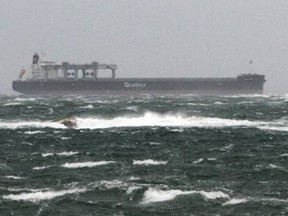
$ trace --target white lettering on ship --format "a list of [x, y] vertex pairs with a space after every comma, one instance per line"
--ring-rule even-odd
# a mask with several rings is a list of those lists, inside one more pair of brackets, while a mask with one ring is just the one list
[[124, 82], [124, 87], [129, 88], [145, 88], [146, 87], [146, 83], [136, 83]]

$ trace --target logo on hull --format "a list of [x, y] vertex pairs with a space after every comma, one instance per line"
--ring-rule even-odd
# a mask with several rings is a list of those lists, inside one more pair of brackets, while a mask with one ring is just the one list
[[146, 83], [138, 83], [124, 82], [124, 87], [127, 88], [145, 88], [146, 87]]

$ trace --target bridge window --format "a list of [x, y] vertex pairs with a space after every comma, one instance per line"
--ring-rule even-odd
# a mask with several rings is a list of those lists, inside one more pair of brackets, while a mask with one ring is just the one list
[[85, 77], [88, 78], [93, 78], [94, 76], [94, 71], [91, 69], [87, 69], [89, 70], [85, 70]]
[[67, 70], [67, 78], [75, 78], [75, 70], [74, 69], [71, 69]]

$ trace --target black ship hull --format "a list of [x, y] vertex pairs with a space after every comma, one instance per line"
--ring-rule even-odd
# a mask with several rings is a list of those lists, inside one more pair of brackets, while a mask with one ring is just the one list
[[191, 78], [187, 79], [183, 78], [182, 79], [176, 78], [148, 78], [144, 79], [136, 78], [102, 78], [90, 80], [88, 79], [71, 79], [61, 80], [43, 79], [27, 80], [23, 81], [19, 80], [13, 81], [13, 90], [23, 94], [40, 95], [70, 95], [74, 94], [97, 95], [130, 95], [153, 94], [186, 94], [209, 95], [225, 95], [248, 94], [263, 94], [263, 87], [265, 80], [263, 75], [247, 75], [243, 76], [241, 75], [235, 78]]

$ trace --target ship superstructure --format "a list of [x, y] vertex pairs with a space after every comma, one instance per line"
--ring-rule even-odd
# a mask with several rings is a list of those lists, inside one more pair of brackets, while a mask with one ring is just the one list
[[55, 62], [45, 61], [41, 61], [38, 54], [34, 53], [31, 68], [31, 74], [32, 76], [27, 79], [32, 80], [54, 80], [87, 79], [98, 79], [98, 70], [107, 70], [107, 69], [111, 71], [111, 78], [115, 78], [115, 71], [118, 67], [114, 64], [101, 64], [95, 61], [89, 64], [71, 64], [68, 62], [64, 62], [61, 64], [56, 64]]

